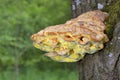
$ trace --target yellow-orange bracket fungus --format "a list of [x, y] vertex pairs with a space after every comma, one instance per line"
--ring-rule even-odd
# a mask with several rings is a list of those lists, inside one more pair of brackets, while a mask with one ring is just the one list
[[94, 10], [96, 11], [91, 11], [84, 13], [76, 18], [72, 19], [68, 21], [64, 24], [56, 25], [54, 26], [50, 26], [42, 30], [37, 33], [32, 35], [31, 38], [33, 42], [33, 45], [37, 48], [47, 52], [49, 53], [44, 54], [49, 57], [53, 60], [61, 62], [74, 62], [79, 60], [83, 58], [85, 58], [84, 57], [86, 53], [91, 54], [95, 53], [96, 51], [101, 50], [104, 46], [103, 44], [109, 40], [107, 36], [104, 32], [104, 31], [106, 28], [105, 24], [103, 22], [108, 15], [106, 12], [98, 11], [100, 10]]

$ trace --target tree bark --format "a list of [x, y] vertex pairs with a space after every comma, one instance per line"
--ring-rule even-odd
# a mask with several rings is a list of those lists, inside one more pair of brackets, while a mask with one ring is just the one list
[[[120, 80], [120, 30], [119, 32], [120, 28], [120, 21], [118, 20], [115, 25], [113, 25], [115, 29], [114, 28], [113, 35], [113, 36], [111, 40], [106, 44], [105, 45], [104, 49], [103, 49], [99, 51], [94, 54], [90, 55], [86, 55], [85, 58], [78, 62], [79, 79], [80, 80]], [[114, 2], [118, 0], [73, 0], [71, 1], [72, 9], [72, 14], [73, 18], [76, 17], [82, 13], [90, 10], [96, 10], [97, 8], [98, 3], [103, 4], [105, 8], [106, 6], [107, 8], [107, 6], [112, 4]]]

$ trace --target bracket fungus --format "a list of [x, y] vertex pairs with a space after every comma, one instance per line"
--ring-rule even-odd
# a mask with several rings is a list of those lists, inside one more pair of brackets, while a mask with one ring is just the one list
[[109, 40], [107, 36], [104, 32], [104, 31], [106, 28], [105, 24], [103, 23], [106, 17], [108, 17], [108, 14], [106, 12], [98, 11], [100, 10], [96, 10], [94, 11], [90, 11], [82, 14], [76, 18], [72, 19], [68, 21], [64, 24], [57, 25], [53, 26], [50, 26], [42, 30], [37, 33], [32, 35], [31, 38], [33, 42], [33, 45], [37, 48], [47, 52], [49, 53], [44, 54], [49, 57], [53, 60], [60, 62], [74, 62], [79, 60], [83, 58], [85, 58], [84, 57], [86, 53], [91, 54], [95, 53], [96, 51], [101, 50], [104, 46], [103, 44]]

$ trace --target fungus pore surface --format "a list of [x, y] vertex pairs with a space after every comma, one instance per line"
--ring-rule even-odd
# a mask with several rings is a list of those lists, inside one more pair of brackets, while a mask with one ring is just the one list
[[104, 46], [103, 44], [109, 40], [107, 36], [104, 32], [104, 31], [106, 28], [105, 24], [103, 23], [106, 17], [108, 17], [108, 14], [106, 12], [98, 11], [100, 10], [96, 10], [94, 11], [90, 11], [82, 14], [76, 18], [72, 19], [68, 21], [64, 24], [57, 25], [53, 26], [50, 26], [42, 30], [37, 33], [32, 35], [31, 38], [33, 42], [33, 45], [37, 48], [47, 52], [49, 53], [44, 54], [49, 57], [53, 60], [60, 62], [74, 62], [79, 60], [83, 58], [85, 58], [84, 57], [86, 53], [91, 54], [95, 53], [96, 51], [101, 50]]

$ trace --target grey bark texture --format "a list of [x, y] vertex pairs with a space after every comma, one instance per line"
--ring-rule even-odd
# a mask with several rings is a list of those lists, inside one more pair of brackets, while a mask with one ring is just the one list
[[[92, 55], [86, 55], [85, 58], [78, 62], [79, 79], [80, 80], [120, 80], [120, 21], [117, 21], [115, 25], [113, 25], [114, 29], [113, 32], [113, 36], [111, 40], [107, 43], [105, 45], [104, 49], [101, 50]], [[97, 8], [97, 4], [100, 3], [104, 5], [104, 7], [108, 6], [109, 5], [115, 1], [116, 0], [73, 0], [71, 1], [72, 9], [72, 14], [73, 18], [76, 17], [82, 13], [87, 12], [85, 11], [96, 10]]]

